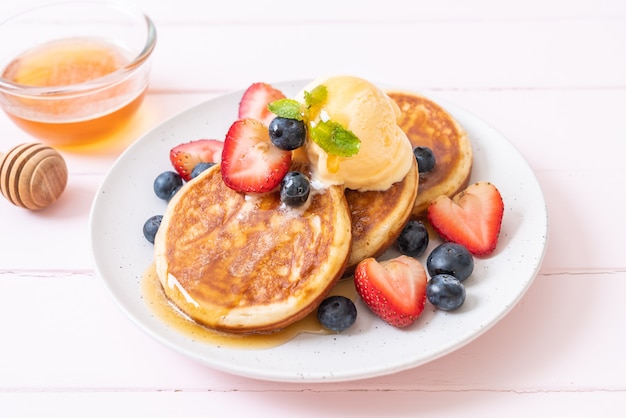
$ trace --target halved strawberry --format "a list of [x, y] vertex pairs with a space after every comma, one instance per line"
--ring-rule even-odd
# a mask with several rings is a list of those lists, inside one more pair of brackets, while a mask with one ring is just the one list
[[495, 250], [500, 233], [504, 209], [504, 204], [500, 193], [496, 186], [488, 182], [478, 182], [469, 186], [451, 199], [446, 196], [440, 196], [429, 205], [428, 212], [428, 218], [432, 226], [443, 239], [463, 245], [473, 254], [477, 256], [485, 256], [490, 254]]
[[390, 325], [401, 328], [411, 325], [423, 312], [426, 299], [427, 276], [423, 266], [417, 259], [404, 255], [395, 258], [379, 262], [373, 258], [366, 258], [358, 264], [355, 270], [355, 286], [358, 293], [367, 306], [378, 316]]
[[223, 146], [223, 142], [215, 139], [200, 139], [189, 142], [180, 144], [170, 150], [170, 160], [174, 168], [185, 181], [191, 180], [191, 173], [196, 164], [203, 162], [207, 162], [216, 163], [220, 162]]
[[242, 96], [239, 106], [238, 119], [250, 118], [260, 120], [264, 125], [269, 126], [270, 121], [277, 116], [268, 110], [268, 104], [279, 99], [285, 98], [285, 96], [281, 91], [266, 83], [258, 82], [249, 86]]
[[258, 193], [269, 192], [279, 185], [282, 179], [289, 169], [292, 156], [291, 152], [280, 149], [271, 143], [267, 126], [255, 119], [248, 118], [235, 121], [230, 127], [225, 139], [221, 162], [221, 171], [224, 183], [233, 190], [244, 192], [253, 192]]

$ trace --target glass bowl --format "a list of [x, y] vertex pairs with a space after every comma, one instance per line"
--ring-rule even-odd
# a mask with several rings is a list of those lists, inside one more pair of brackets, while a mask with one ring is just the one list
[[9, 118], [23, 130], [36, 138], [55, 146], [78, 146], [110, 138], [127, 124], [140, 106], [149, 83], [150, 59], [156, 43], [156, 30], [153, 22], [147, 15], [125, 4], [109, 1], [92, 1], [66, 0], [39, 4], [0, 21], [0, 105]]

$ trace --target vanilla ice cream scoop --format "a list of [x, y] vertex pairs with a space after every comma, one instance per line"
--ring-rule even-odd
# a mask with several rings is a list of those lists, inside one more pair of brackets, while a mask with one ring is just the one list
[[317, 120], [311, 120], [313, 126], [321, 119], [329, 119], [340, 124], [358, 137], [361, 142], [358, 153], [349, 157], [330, 155], [313, 141], [308, 141], [307, 148], [308, 157], [313, 164], [313, 178], [326, 184], [343, 184], [346, 188], [362, 191], [388, 189], [391, 185], [404, 179], [412, 164], [413, 159], [412, 146], [406, 135], [396, 123], [400, 115], [400, 110], [396, 103], [379, 88], [364, 79], [350, 76], [336, 76], [316, 80], [306, 86], [296, 99], [302, 101], [304, 96], [304, 91], [311, 92], [317, 85], [324, 85], [327, 90], [327, 99], [323, 105]]

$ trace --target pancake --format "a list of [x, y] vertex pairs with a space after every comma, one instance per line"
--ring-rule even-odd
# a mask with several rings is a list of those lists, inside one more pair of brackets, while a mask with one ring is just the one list
[[155, 262], [157, 274], [167, 296], [178, 309], [195, 321], [213, 329], [237, 333], [270, 332], [284, 327], [302, 318], [315, 309], [343, 274], [351, 246], [351, 220], [343, 188], [334, 186], [312, 192], [309, 203], [305, 208], [293, 209], [281, 204], [279, 194], [274, 192], [252, 197], [231, 190], [222, 181], [219, 165], [215, 165], [184, 186], [170, 201], [155, 240]]
[[473, 160], [473, 151], [468, 135], [453, 117], [438, 104], [422, 96], [413, 93], [400, 91], [387, 91], [386, 93], [399, 105], [402, 114], [398, 124], [407, 135], [413, 146], [427, 146], [433, 151], [436, 161], [433, 171], [426, 173], [421, 173], [419, 177], [419, 192], [416, 199], [413, 211], [413, 217], [424, 217], [429, 203], [440, 195], [453, 196], [468, 186]]
[[395, 183], [388, 189], [384, 191], [370, 191], [362, 192], [346, 189], [345, 193], [352, 219], [352, 250], [348, 262], [347, 272], [351, 272], [361, 260], [370, 257], [377, 257], [383, 254], [396, 240], [412, 214], [416, 197], [418, 193], [418, 173], [417, 166], [415, 162], [403, 181]]

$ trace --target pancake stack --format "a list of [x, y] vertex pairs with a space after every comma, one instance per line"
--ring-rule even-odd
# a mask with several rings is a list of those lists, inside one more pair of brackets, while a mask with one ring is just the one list
[[177, 307], [196, 322], [218, 330], [233, 332], [264, 332], [279, 329], [302, 318], [315, 309], [343, 273], [351, 245], [350, 216], [342, 187], [334, 186], [314, 193], [307, 208], [303, 210], [295, 210], [281, 205], [279, 193], [274, 192], [252, 197], [230, 190], [222, 180], [218, 164], [185, 185], [170, 202], [155, 241], [155, 261], [157, 274], [166, 294]]
[[[313, 312], [340, 278], [351, 271], [364, 258], [379, 256], [393, 244], [410, 218], [421, 215], [435, 194], [452, 194], [468, 181], [471, 164], [471, 147], [464, 132], [445, 111], [425, 98], [409, 93], [395, 92], [389, 95], [399, 104], [402, 111], [400, 125], [414, 145], [428, 145], [435, 151], [439, 167], [427, 177], [419, 175], [416, 162], [402, 181], [394, 184], [388, 190], [363, 192], [345, 189], [338, 185], [313, 190], [308, 203], [302, 208], [290, 208], [283, 204], [277, 191], [256, 195], [248, 195], [234, 191], [224, 184], [218, 164], [186, 184], [170, 201], [155, 240], [155, 261], [157, 274], [167, 297], [185, 316], [212, 329], [235, 333], [263, 333], [281, 329]], [[308, 171], [306, 160], [294, 157], [294, 169]]]

